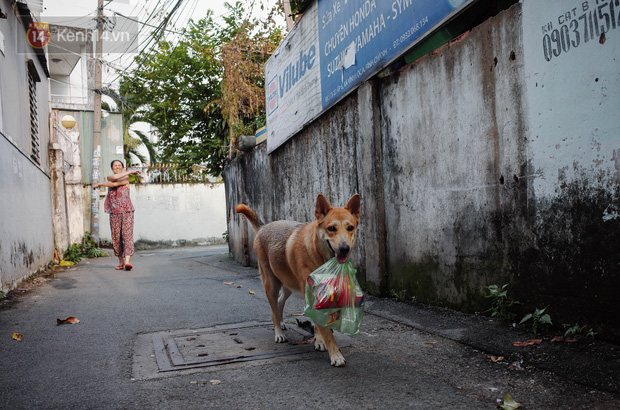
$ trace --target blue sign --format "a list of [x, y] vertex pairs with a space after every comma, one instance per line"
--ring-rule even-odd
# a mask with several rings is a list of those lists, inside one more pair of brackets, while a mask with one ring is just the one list
[[383, 68], [424, 36], [474, 0], [318, 0], [319, 52], [320, 57], [322, 104], [323, 110], [332, 105], [362, 82]]

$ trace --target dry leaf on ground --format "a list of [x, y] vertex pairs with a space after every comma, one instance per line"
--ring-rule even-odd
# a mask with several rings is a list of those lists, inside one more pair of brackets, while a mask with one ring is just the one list
[[68, 324], [75, 324], [80, 322], [80, 320], [75, 317], [69, 317], [65, 319], [57, 319], [57, 325]]
[[528, 346], [535, 345], [542, 343], [543, 340], [541, 339], [531, 339], [531, 340], [520, 342], [513, 342], [513, 346], [518, 347]]
[[13, 340], [22, 341], [23, 337], [23, 335], [17, 332], [13, 332], [12, 338]]
[[503, 405], [498, 406], [505, 410], [513, 410], [521, 407], [521, 404], [515, 401], [509, 393], [506, 393], [503, 399]]
[[256, 293], [252, 290], [249, 290], [249, 293], [253, 295], [254, 294]]
[[224, 282], [225, 285], [232, 285], [235, 283], [233, 282]]

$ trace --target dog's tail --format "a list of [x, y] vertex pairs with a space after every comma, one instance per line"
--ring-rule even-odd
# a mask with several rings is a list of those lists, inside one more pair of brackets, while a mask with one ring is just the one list
[[235, 207], [235, 212], [243, 214], [249, 221], [256, 232], [260, 229], [263, 223], [253, 210], [245, 204], [240, 204]]

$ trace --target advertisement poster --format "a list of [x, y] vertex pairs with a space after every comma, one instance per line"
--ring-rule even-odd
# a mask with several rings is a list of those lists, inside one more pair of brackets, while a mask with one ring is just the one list
[[269, 60], [265, 67], [267, 118], [267, 135], [268, 153], [272, 152], [330, 107], [354, 90], [363, 82], [387, 66], [417, 43], [443, 25], [475, 0], [396, 0], [390, 1], [368, 0], [319, 0], [309, 7]]

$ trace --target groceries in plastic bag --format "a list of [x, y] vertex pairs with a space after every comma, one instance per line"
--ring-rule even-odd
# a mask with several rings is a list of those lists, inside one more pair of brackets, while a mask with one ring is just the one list
[[307, 279], [306, 284], [304, 301], [305, 315], [311, 318], [317, 325], [340, 331], [346, 334], [355, 335], [359, 333], [363, 317], [364, 301], [364, 295], [355, 276], [356, 271], [349, 261], [340, 264], [336, 258], [332, 258], [311, 273]]

